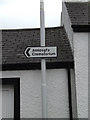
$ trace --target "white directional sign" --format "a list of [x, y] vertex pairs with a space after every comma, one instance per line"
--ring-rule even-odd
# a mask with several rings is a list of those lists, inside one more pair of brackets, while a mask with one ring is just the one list
[[45, 57], [43, 58], [52, 57], [57, 57], [57, 47], [27, 47], [25, 51], [25, 54], [27, 58], [34, 57], [40, 57], [38, 58], [42, 57], [40, 58]]

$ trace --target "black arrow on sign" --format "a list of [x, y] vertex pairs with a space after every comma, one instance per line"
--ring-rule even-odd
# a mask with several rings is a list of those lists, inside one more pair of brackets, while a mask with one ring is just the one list
[[31, 57], [30, 56], [29, 52], [30, 50], [30, 49], [29, 47], [26, 51], [27, 56]]

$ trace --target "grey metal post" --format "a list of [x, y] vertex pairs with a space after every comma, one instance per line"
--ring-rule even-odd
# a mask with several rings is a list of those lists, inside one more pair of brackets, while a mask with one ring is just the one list
[[[42, 118], [48, 118], [48, 114], [47, 101], [47, 95], [46, 88], [47, 90], [46, 77], [46, 61], [44, 57], [42, 60], [41, 58], [41, 64], [42, 78], [41, 92], [42, 94]], [[45, 27], [44, 14], [44, 1], [42, 0], [40, 0], [40, 34], [41, 46], [45, 46]]]

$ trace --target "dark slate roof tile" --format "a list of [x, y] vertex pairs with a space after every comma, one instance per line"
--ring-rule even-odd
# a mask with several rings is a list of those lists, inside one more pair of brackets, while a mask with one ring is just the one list
[[[36, 63], [40, 62], [40, 58], [26, 58], [26, 55], [25, 57], [24, 52], [27, 46], [40, 46], [40, 29], [21, 29], [23, 30], [17, 29], [19, 30], [2, 30], [2, 63], [5, 64], [15, 64]], [[69, 42], [68, 37], [67, 39], [67, 35], [64, 28], [62, 27], [58, 27], [54, 28], [46, 28], [46, 46], [57, 46], [58, 48], [58, 57], [56, 58], [49, 58], [48, 57], [47, 62], [73, 62], [73, 57]]]
[[90, 9], [90, 2], [65, 2], [67, 8], [71, 21], [72, 25], [86, 25], [90, 24], [90, 16], [89, 18], [90, 15], [88, 14]]

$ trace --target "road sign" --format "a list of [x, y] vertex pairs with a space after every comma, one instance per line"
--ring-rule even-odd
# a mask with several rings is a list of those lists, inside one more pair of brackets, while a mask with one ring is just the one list
[[53, 57], [57, 57], [57, 47], [27, 47], [25, 51], [25, 54], [27, 58], [34, 57], [42, 58]]

